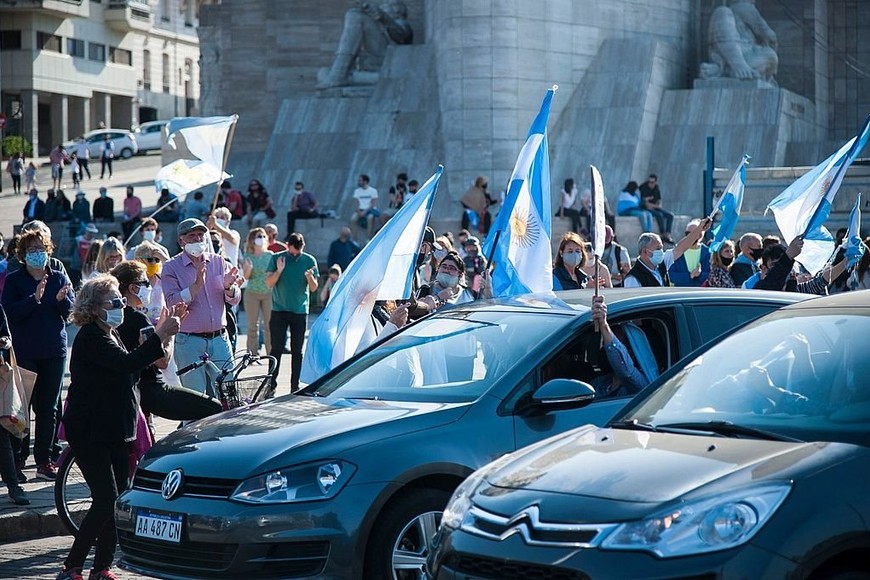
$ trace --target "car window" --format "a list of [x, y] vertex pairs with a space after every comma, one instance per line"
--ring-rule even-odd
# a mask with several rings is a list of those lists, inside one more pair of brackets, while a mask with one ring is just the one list
[[870, 331], [870, 317], [845, 313], [825, 313], [792, 311], [772, 315], [728, 337], [691, 362], [636, 407], [625, 419], [657, 425], [692, 422], [725, 421], [804, 440], [838, 441], [870, 445], [870, 361], [864, 343]]
[[691, 308], [698, 323], [696, 325], [700, 332], [701, 343], [706, 343], [748, 322], [768, 313], [780, 305], [740, 304], [706, 304], [702, 305], [692, 305]]
[[388, 339], [373, 350], [359, 357], [347, 367], [320, 385], [312, 395], [403, 401], [458, 402], [475, 400], [528, 355], [535, 348], [569, 322], [573, 316], [546, 313], [485, 312], [453, 312], [425, 319]]

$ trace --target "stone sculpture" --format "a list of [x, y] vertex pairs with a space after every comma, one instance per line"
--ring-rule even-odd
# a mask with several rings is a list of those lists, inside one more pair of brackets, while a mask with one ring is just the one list
[[[403, 1], [390, 0], [378, 6], [359, 1], [345, 13], [344, 24], [334, 62], [328, 70], [320, 71], [318, 88], [329, 88], [357, 84], [370, 84], [376, 81], [377, 74], [383, 62], [387, 48], [391, 42], [398, 44], [411, 44], [413, 40], [413, 33], [407, 18], [407, 8]], [[355, 74], [358, 70], [364, 74]]]
[[760, 84], [775, 87], [776, 83], [774, 78], [778, 68], [778, 57], [776, 52], [777, 36], [758, 11], [753, 0], [731, 0], [728, 5], [721, 5], [714, 10], [711, 16], [708, 32], [708, 43], [711, 62], [702, 63], [700, 69], [700, 78], [705, 79], [715, 79], [730, 78], [744, 80], [757, 80]]

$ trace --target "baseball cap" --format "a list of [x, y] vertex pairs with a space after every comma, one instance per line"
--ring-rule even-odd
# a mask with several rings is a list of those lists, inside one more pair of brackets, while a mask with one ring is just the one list
[[435, 232], [431, 227], [427, 226], [425, 229], [422, 241], [427, 242], [432, 246], [433, 250], [439, 250], [443, 248], [436, 240]]
[[177, 227], [177, 235], [180, 237], [192, 231], [198, 230], [204, 232], [208, 232], [208, 229], [201, 220], [194, 218], [187, 218], [180, 222]]
[[92, 223], [88, 223], [86, 227], [85, 226], [85, 231], [91, 233], [99, 233], [99, 229]]

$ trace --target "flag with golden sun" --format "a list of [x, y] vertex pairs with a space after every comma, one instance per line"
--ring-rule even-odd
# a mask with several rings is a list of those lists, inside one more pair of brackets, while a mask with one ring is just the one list
[[487, 237], [483, 249], [485, 254], [492, 257], [494, 265], [492, 273], [493, 296], [510, 296], [528, 293], [551, 292], [553, 288], [550, 241], [551, 233], [551, 203], [548, 146], [546, 130], [552, 99], [557, 86], [548, 90], [538, 114], [532, 124], [526, 141], [519, 155], [509, 183], [504, 205]]

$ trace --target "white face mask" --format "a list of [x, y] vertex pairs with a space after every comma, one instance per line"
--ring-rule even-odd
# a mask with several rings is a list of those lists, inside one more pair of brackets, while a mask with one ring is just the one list
[[151, 287], [145, 286], [144, 285], [139, 287], [137, 294], [137, 296], [144, 306], [149, 304], [152, 290]]
[[434, 256], [439, 262], [445, 258], [447, 254], [447, 250], [443, 249], [437, 249], [433, 251]]
[[258, 237], [254, 239], [254, 245], [261, 247], [265, 246], [268, 239], [260, 237]]
[[436, 281], [443, 287], [448, 288], [452, 288], [456, 287], [459, 283], [459, 276], [451, 275], [441, 272], [436, 275]]
[[186, 253], [193, 257], [198, 257], [202, 255], [205, 251], [207, 247], [206, 242], [203, 241], [190, 243], [185, 244], [184, 249]]
[[226, 220], [222, 219], [216, 219], [215, 221], [217, 225], [218, 225], [222, 228], [226, 228], [228, 224]]
[[149, 241], [154, 241], [154, 240], [156, 236], [156, 232], [157, 231], [153, 230], [142, 231], [142, 236], [144, 240]]
[[115, 309], [105, 310], [106, 316], [104, 321], [108, 326], [112, 328], [116, 328], [122, 324], [124, 319], [124, 312], [123, 307], [119, 309]]

